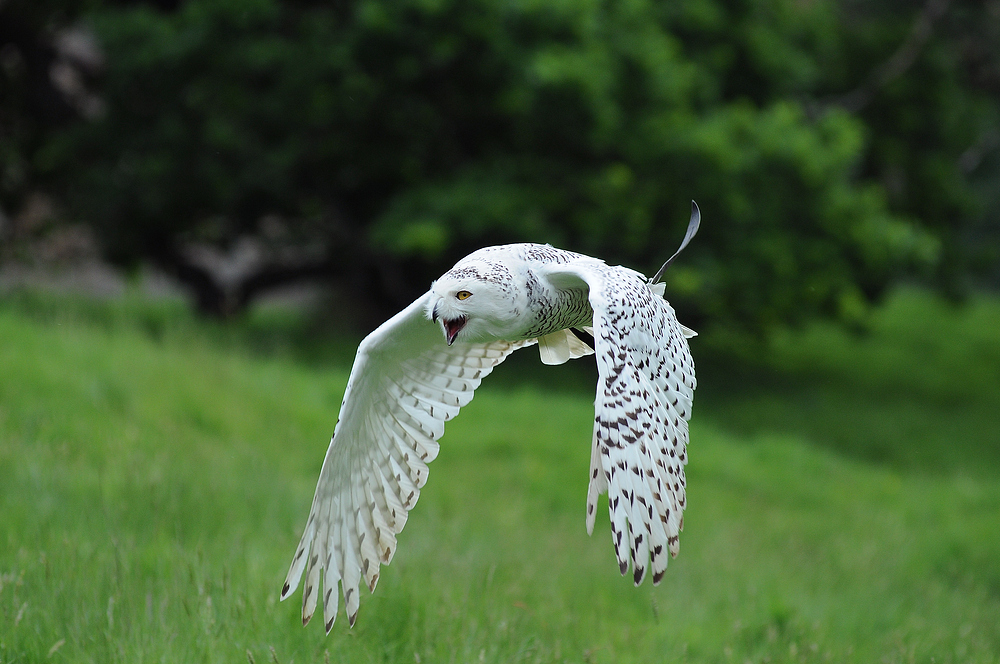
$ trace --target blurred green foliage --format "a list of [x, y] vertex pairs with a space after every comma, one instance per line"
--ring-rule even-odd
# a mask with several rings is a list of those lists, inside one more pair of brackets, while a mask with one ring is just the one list
[[[976, 183], [996, 169], [988, 135], [998, 117], [992, 82], [973, 77], [968, 44], [991, 44], [985, 31], [957, 34], [986, 14], [961, 5], [934, 13], [935, 4], [904, 10], [892, 2], [863, 5], [833, 0], [695, 0], [684, 3], [583, 0], [361, 0], [349, 3], [264, 0], [187, 0], [165, 9], [150, 3], [93, 2], [76, 17], [95, 32], [107, 59], [98, 85], [106, 105], [100, 117], [59, 126], [31, 153], [32, 172], [64, 201], [68, 212], [95, 227], [108, 256], [118, 262], [157, 261], [199, 294], [199, 307], [210, 314], [239, 311], [265, 289], [306, 275], [332, 278], [345, 290], [390, 308], [409, 301], [454, 260], [480, 245], [517, 241], [549, 242], [652, 273], [680, 241], [692, 197], [704, 211], [702, 234], [668, 276], [670, 295], [687, 321], [760, 331], [822, 315], [855, 322], [892, 282], [915, 275], [951, 293], [968, 281], [996, 195]], [[198, 242], [225, 248], [245, 237], [256, 237], [269, 250], [259, 269], [234, 286], [192, 261], [187, 248]], [[983, 154], [971, 169], [968, 151], [979, 144]]]

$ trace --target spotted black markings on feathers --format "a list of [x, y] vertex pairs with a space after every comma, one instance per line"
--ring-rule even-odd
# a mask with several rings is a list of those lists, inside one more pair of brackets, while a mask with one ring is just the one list
[[[380, 565], [390, 561], [398, 535], [418, 497], [445, 422], [469, 402], [481, 379], [524, 341], [568, 329], [595, 351], [599, 372], [587, 512], [588, 530], [592, 528], [597, 496], [607, 491], [614, 551], [623, 576], [632, 564], [632, 580], [637, 586], [651, 570], [654, 585], [662, 579], [667, 558], [662, 551], [677, 555], [678, 532], [683, 526], [687, 425], [694, 386], [694, 366], [681, 328], [670, 306], [636, 272], [546, 245], [525, 244], [486, 248], [469, 255], [446, 274], [452, 278], [487, 282], [513, 302], [508, 315], [520, 326], [513, 338], [476, 345], [406, 347], [408, 339], [391, 326], [362, 343], [358, 362], [375, 361], [361, 351], [387, 345], [414, 350], [351, 376], [341, 414], [354, 410], [335, 430], [306, 529], [281, 594], [284, 599], [306, 574], [302, 621], [307, 622], [315, 607], [320, 573], [324, 568], [323, 604], [327, 631], [331, 630], [337, 611], [334, 589], [341, 584], [350, 625], [357, 619], [360, 578], [374, 591]], [[588, 287], [558, 289], [540, 275], [554, 265], [577, 263], [566, 273], [578, 276]], [[397, 325], [400, 330], [426, 321], [421, 310]], [[581, 327], [593, 328], [595, 334], [581, 337]]]
[[[598, 391], [598, 401], [603, 403], [595, 417], [595, 444], [605, 469], [605, 484], [612, 489], [620, 484], [619, 494], [613, 500], [609, 491], [613, 539], [622, 574], [627, 571], [626, 557], [621, 547], [625, 527], [632, 534], [628, 557], [633, 563], [633, 580], [638, 586], [645, 574], [644, 547], [649, 545], [645, 534], [651, 532], [655, 505], [670, 553], [676, 556], [680, 522], [671, 524], [669, 504], [682, 511], [685, 504], [683, 474], [687, 433], [688, 406], [677, 397], [678, 360], [682, 367], [681, 382], [690, 390], [694, 389], [693, 366], [686, 344], [675, 341], [682, 335], [669, 306], [642, 284], [624, 280], [607, 289], [608, 303], [605, 326], [595, 326], [600, 337], [598, 362], [604, 365], [604, 379]], [[658, 583], [663, 576], [662, 542], [649, 547], [648, 560], [653, 569], [653, 583]], [[651, 316], [652, 320], [636, 320], [635, 311]], [[619, 479], [618, 472], [633, 480]], [[595, 466], [591, 481], [598, 478]], [[664, 343], [648, 343], [658, 338]], [[638, 326], [640, 333], [629, 333]]]
[[[543, 284], [530, 266], [523, 277], [523, 283], [518, 283], [507, 264], [512, 249], [517, 260], [530, 264], [565, 264], [575, 260], [591, 260], [581, 254], [559, 249], [546, 245], [525, 243], [495, 247], [488, 247], [472, 253], [445, 274], [447, 278], [477, 280], [500, 286], [505, 294], [509, 294], [522, 287], [526, 292], [529, 309], [525, 313], [515, 309], [516, 315], [526, 317], [525, 331], [518, 339], [532, 339], [568, 328], [588, 326], [592, 325], [593, 315], [585, 289], [558, 290]], [[502, 253], [504, 262], [498, 262], [494, 257]]]

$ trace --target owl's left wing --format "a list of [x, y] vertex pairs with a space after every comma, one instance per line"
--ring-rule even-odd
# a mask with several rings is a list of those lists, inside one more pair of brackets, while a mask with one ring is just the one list
[[426, 294], [375, 330], [360, 344], [347, 386], [339, 418], [323, 464], [307, 523], [281, 592], [281, 600], [290, 596], [304, 575], [302, 623], [310, 621], [321, 595], [326, 631], [330, 631], [338, 611], [338, 581], [342, 591], [349, 622], [353, 627], [359, 606], [359, 585], [362, 579], [373, 592], [378, 579], [380, 564], [388, 564], [396, 549], [396, 539], [427, 478], [427, 464], [436, 457], [445, 422], [455, 416], [471, 400], [482, 379], [516, 349], [535, 341], [446, 344], [439, 327], [425, 316]]
[[589, 534], [593, 530], [597, 498], [607, 490], [614, 547], [622, 576], [627, 573], [631, 559], [634, 583], [638, 586], [646, 576], [647, 564], [652, 568], [654, 585], [660, 582], [667, 565], [667, 553], [677, 555], [686, 502], [684, 467], [687, 461], [688, 426], [696, 383], [694, 366], [686, 338], [694, 333], [680, 325], [671, 306], [663, 299], [661, 286], [650, 286], [641, 274], [623, 267], [612, 267], [592, 258], [548, 267], [544, 274], [556, 288], [583, 288], [589, 291], [588, 299], [594, 312], [593, 337], [599, 374], [596, 399], [586, 523]]

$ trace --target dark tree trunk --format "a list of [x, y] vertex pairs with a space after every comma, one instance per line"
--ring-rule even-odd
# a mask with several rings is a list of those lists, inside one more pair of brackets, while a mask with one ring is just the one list
[[[298, 262], [264, 262], [235, 280], [222, 280], [213, 270], [192, 260], [174, 246], [162, 243], [147, 254], [160, 268], [177, 280], [190, 295], [195, 310], [200, 316], [223, 320], [240, 316], [260, 297], [273, 289], [301, 282], [322, 280], [327, 281], [343, 278], [354, 286], [358, 274], [367, 275], [371, 272], [372, 258], [368, 252], [345, 247], [340, 253], [343, 259], [337, 260], [327, 255], [305, 259]], [[378, 284], [366, 284], [363, 292], [378, 293]]]
[[225, 319], [236, 313], [230, 305], [227, 292], [214, 276], [207, 270], [184, 259], [180, 253], [172, 250], [156, 254], [154, 259], [158, 266], [178, 281], [190, 295], [196, 312], [200, 315], [208, 318]]

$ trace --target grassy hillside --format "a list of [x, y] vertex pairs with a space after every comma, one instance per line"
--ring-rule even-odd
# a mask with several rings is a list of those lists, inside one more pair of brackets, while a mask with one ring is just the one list
[[[200, 324], [169, 305], [26, 298], [0, 302], [0, 663], [47, 661], [456, 662], [824, 662], [1000, 662], [1000, 500], [998, 302], [983, 299], [967, 310], [950, 310], [911, 292], [896, 298], [861, 339], [819, 327], [783, 339], [755, 359], [724, 357], [710, 339], [693, 422], [686, 530], [662, 585], [637, 588], [617, 574], [605, 513], [590, 539], [583, 528], [593, 388], [550, 390], [544, 380], [519, 381], [524, 363], [502, 366], [448, 430], [427, 485], [374, 596], [365, 595], [354, 630], [341, 618], [328, 638], [318, 624], [300, 627], [298, 600], [278, 604], [277, 595], [306, 514], [347, 375], [351, 343], [303, 344], [300, 329], [278, 316], [233, 329]], [[568, 367], [553, 380], [573, 385], [587, 370]]]
[[778, 336], [769, 347], [745, 348], [735, 355], [732, 343], [721, 349], [721, 339], [708, 340], [703, 355], [712, 359], [701, 367], [701, 406], [710, 411], [710, 416], [740, 435], [760, 430], [779, 430], [854, 457], [909, 472], [983, 474], [996, 478], [1000, 468], [1000, 302], [981, 296], [960, 307], [930, 299], [914, 291], [902, 291], [875, 313], [866, 332], [851, 335], [825, 325], [814, 325], [801, 332]]

